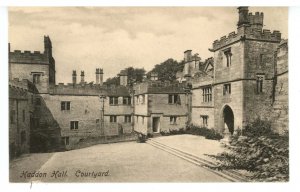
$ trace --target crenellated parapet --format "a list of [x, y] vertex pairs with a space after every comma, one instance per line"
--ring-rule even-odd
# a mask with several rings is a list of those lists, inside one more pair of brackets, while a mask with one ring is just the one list
[[27, 79], [23, 79], [21, 80], [17, 78], [13, 78], [15, 79], [9, 81], [9, 98], [20, 99], [28, 99], [28, 93], [31, 92], [31, 93], [36, 92], [36, 88], [35, 88], [34, 84], [33, 84], [29, 81]]
[[35, 51], [33, 52], [25, 50], [25, 51], [16, 50], [14, 51], [9, 53], [9, 62], [12, 63], [30, 64], [49, 64], [49, 59], [46, 54], [42, 53], [39, 51]]
[[274, 42], [278, 42], [278, 44], [281, 40], [281, 34], [279, 31], [275, 30], [272, 32], [270, 30], [264, 29], [263, 30], [256, 28], [247, 28], [243, 31], [238, 32], [240, 33], [232, 32], [227, 35], [229, 36], [224, 36], [219, 39], [220, 40], [215, 40], [213, 43], [213, 47], [211, 50], [211, 51], [215, 51], [226, 46], [238, 41], [243, 40], [247, 40], [245, 39], [252, 40], [265, 41]]
[[89, 96], [98, 96], [102, 95], [111, 96], [130, 96], [129, 90], [126, 87], [122, 86], [107, 86], [103, 85], [101, 86], [98, 84], [78, 84], [74, 85], [73, 83], [63, 84], [65, 83], [60, 83], [57, 85], [50, 86], [49, 93], [51, 95], [60, 95]]
[[226, 36], [224, 36], [219, 39], [214, 41], [212, 47], [213, 48], [209, 50], [211, 51], [215, 51], [229, 45], [241, 40], [250, 40], [263, 41], [279, 43], [281, 40], [281, 33], [275, 29], [272, 33], [271, 31], [267, 29], [263, 29], [263, 25], [264, 15], [265, 14], [257, 12], [254, 14], [248, 12], [248, 7], [239, 7], [238, 10], [239, 15], [239, 19], [237, 25], [237, 32], [234, 32], [236, 31], [230, 33]]
[[184, 83], [172, 83], [168, 82], [152, 81], [146, 81], [148, 82], [144, 82], [134, 85], [135, 94], [137, 95], [142, 94], [146, 94], [146, 93], [150, 94], [161, 93], [161, 94], [166, 93], [185, 93], [186, 91], [186, 84]]

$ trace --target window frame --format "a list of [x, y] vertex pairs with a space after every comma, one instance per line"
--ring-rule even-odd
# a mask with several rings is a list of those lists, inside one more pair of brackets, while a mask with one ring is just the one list
[[223, 84], [223, 96], [230, 95], [231, 95], [231, 83], [225, 83], [227, 84]]
[[200, 117], [202, 120], [202, 126], [204, 127], [208, 127], [208, 120], [209, 116], [207, 115], [200, 115]]
[[176, 125], [177, 123], [177, 116], [170, 116], [170, 124], [172, 125]]
[[124, 122], [127, 123], [131, 123], [131, 115], [125, 115], [124, 118]]
[[118, 97], [116, 96], [109, 96], [109, 105], [113, 106], [114, 105], [118, 105]]
[[41, 74], [39, 73], [34, 73], [33, 75], [32, 73], [33, 81], [32, 80], [33, 84], [39, 84], [41, 81], [40, 82], [41, 78]]
[[223, 51], [223, 52], [225, 56], [226, 60], [226, 66], [227, 68], [231, 67], [232, 63], [232, 55], [233, 55], [231, 51], [231, 48], [228, 48]]
[[115, 115], [111, 115], [109, 116], [110, 118], [110, 123], [117, 123], [117, 116]]
[[263, 92], [263, 87], [264, 83], [265, 75], [261, 74], [257, 74], [259, 75], [256, 75], [256, 93], [258, 94], [262, 94]]
[[127, 96], [123, 97], [123, 105], [131, 105], [131, 97], [130, 96]]
[[70, 111], [71, 107], [71, 101], [61, 101], [61, 111]]
[[168, 104], [181, 104], [180, 95], [178, 94], [168, 94]]
[[210, 86], [206, 86], [208, 87], [203, 87], [202, 90], [202, 99], [203, 97], [202, 102], [204, 103], [208, 103], [212, 102], [212, 87]]
[[78, 130], [79, 128], [79, 121], [70, 121], [70, 130]]

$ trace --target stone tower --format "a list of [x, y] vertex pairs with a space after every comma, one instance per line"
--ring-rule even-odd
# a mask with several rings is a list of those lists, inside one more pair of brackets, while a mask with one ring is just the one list
[[272, 101], [270, 95], [272, 91], [274, 72], [274, 54], [281, 39], [281, 33], [278, 31], [272, 31], [263, 29], [263, 13], [258, 13], [253, 14], [248, 12], [248, 7], [238, 7], [239, 19], [237, 25], [237, 32], [232, 32], [213, 42], [212, 49], [210, 49], [214, 54], [214, 76], [213, 97], [215, 107], [214, 117], [215, 115], [214, 127], [219, 128], [224, 132], [233, 133], [239, 128], [242, 129], [244, 125], [250, 122], [256, 118], [262, 113], [267, 113], [268, 107]]

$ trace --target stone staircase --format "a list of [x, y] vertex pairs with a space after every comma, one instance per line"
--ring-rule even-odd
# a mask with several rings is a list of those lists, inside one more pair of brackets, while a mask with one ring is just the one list
[[167, 152], [178, 157], [196, 165], [208, 170], [232, 182], [249, 182], [249, 179], [245, 176], [238, 172], [234, 170], [215, 170], [211, 168], [216, 166], [217, 165], [213, 162], [208, 160], [194, 155], [175, 148], [166, 145], [152, 139], [148, 139], [146, 143], [147, 143], [157, 148]]

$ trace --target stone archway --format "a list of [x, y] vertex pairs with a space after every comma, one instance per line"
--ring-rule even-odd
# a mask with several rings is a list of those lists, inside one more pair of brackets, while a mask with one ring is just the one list
[[[225, 128], [225, 132], [229, 132], [232, 135], [234, 132], [234, 115], [232, 109], [227, 105], [226, 105], [223, 110], [223, 120]], [[227, 128], [228, 130], [226, 130]]]

